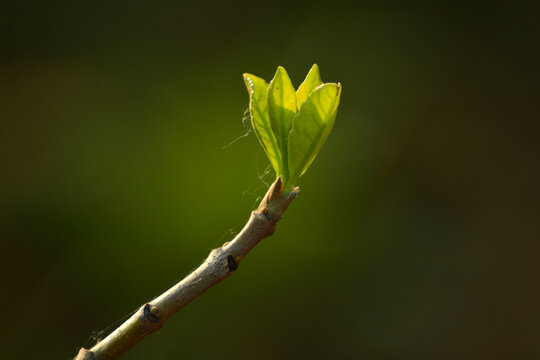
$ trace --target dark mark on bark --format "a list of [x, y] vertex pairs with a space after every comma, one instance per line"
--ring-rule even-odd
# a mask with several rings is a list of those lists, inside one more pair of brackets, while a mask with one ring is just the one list
[[234, 272], [238, 267], [238, 265], [235, 261], [232, 255], [228, 255], [227, 259], [228, 267], [230, 272]]
[[144, 307], [143, 312], [144, 316], [152, 322], [154, 323], [158, 323], [160, 321], [158, 317], [157, 317], [153, 314], [152, 313], [150, 309], [150, 305], [148, 304], [147, 303]]

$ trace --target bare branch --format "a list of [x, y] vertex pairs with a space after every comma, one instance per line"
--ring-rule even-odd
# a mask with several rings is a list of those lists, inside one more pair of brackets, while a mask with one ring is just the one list
[[242, 260], [249, 252], [255, 246], [263, 239], [273, 234], [277, 223], [298, 192], [298, 187], [289, 193], [283, 194], [283, 186], [280, 176], [270, 187], [257, 210], [253, 211], [249, 220], [240, 233], [231, 241], [216, 249], [212, 250], [207, 259], [195, 270], [181, 281], [152, 301], [141, 306], [138, 311], [119, 327], [89, 350], [82, 348], [74, 360], [109, 360], [116, 359], [148, 335], [161, 328], [166, 321], [179, 310], [212, 286], [224, 279], [235, 271]]

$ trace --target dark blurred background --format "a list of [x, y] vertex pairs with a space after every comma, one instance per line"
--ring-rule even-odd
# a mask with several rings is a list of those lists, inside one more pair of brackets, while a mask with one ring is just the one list
[[540, 211], [537, 193], [539, 165], [538, 107], [539, 61], [538, 13], [533, 2], [445, 3], [308, 1], [260, 3], [253, 1], [202, 2], [142, 1], [93, 2], [13, 1], [0, 4], [0, 198], [1, 308], [0, 343], [4, 358], [70, 359], [81, 346], [90, 347], [137, 307], [161, 293], [198, 265], [212, 249], [233, 238], [275, 175], [265, 172], [269, 163], [253, 135], [243, 117], [249, 100], [240, 75], [248, 71], [270, 80], [278, 64], [285, 66], [297, 87], [313, 63], [319, 63], [324, 81], [341, 81], [344, 89], [336, 126], [320, 155], [300, 183], [302, 192], [289, 209], [274, 236], [264, 241], [244, 260], [236, 274], [191, 303], [168, 322], [163, 329], [133, 348], [124, 359], [540, 359]]

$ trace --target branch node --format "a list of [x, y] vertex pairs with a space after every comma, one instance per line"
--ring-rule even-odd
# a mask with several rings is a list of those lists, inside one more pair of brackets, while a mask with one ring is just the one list
[[160, 319], [152, 313], [151, 308], [149, 304], [147, 304], [144, 306], [143, 313], [144, 317], [148, 319], [150, 322], [155, 323], [159, 323], [160, 321]]
[[74, 360], [95, 360], [95, 357], [92, 351], [90, 351], [84, 348], [81, 348]]

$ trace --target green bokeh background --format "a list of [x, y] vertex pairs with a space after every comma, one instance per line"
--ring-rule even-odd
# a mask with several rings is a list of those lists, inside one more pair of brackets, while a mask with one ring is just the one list
[[270, 80], [278, 64], [286, 67], [296, 87], [314, 62], [319, 64], [324, 81], [341, 81], [344, 90], [335, 128], [323, 150], [299, 184], [302, 191], [279, 224], [276, 234], [256, 247], [231, 277], [191, 303], [168, 322], [160, 332], [142, 341], [124, 359], [532, 359], [540, 358], [539, 218], [538, 178], [539, 138], [535, 127], [538, 121], [539, 42], [534, 2], [500, 4], [381, 2], [376, 3], [327, 1], [257, 3], [253, 1], [201, 2], [51, 2], [6, 2], [0, 7], [0, 198], [1, 307], [0, 344], [4, 358], [68, 359], [119, 324], [132, 310], [161, 293], [198, 265], [211, 249], [232, 238], [242, 226], [274, 175], [265, 173], [268, 162], [254, 135], [243, 118], [248, 99], [240, 74], [248, 71]]

